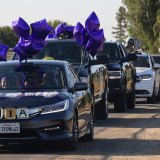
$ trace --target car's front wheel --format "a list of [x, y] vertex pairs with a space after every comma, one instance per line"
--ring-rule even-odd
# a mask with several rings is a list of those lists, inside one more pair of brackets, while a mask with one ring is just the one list
[[107, 90], [105, 90], [102, 98], [100, 101], [101, 102], [96, 103], [95, 106], [95, 118], [98, 119], [104, 119], [108, 118], [108, 97]]
[[73, 150], [75, 150], [77, 148], [78, 144], [78, 122], [76, 112], [73, 119], [72, 132], [72, 139], [70, 140], [68, 146], [67, 144], [68, 149]]
[[136, 108], [135, 107], [135, 88], [134, 86], [131, 92], [131, 94], [130, 92], [127, 96], [127, 108], [132, 109]]
[[125, 91], [125, 89], [123, 92], [119, 93], [116, 97], [114, 101], [114, 108], [116, 112], [125, 112], [127, 107], [127, 97]]

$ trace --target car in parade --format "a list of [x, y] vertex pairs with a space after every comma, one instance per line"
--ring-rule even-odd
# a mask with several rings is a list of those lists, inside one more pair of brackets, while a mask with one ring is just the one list
[[0, 142], [2, 142], [39, 141], [49, 142], [53, 144], [58, 141], [66, 142], [68, 149], [76, 149], [79, 137], [83, 137], [87, 141], [92, 141], [94, 134], [93, 107], [93, 102], [92, 97], [88, 88], [88, 84], [80, 81], [75, 72], [72, 65], [66, 61], [32, 60], [27, 60], [27, 63], [20, 63], [16, 61], [0, 62], [0, 78], [1, 82], [0, 89]]
[[155, 63], [151, 55], [147, 53], [137, 53], [137, 61], [135, 61], [136, 73], [137, 74], [136, 81], [136, 97], [139, 98], [147, 98], [147, 101], [151, 103], [155, 103], [156, 99], [159, 100], [160, 96], [160, 64]]
[[103, 47], [103, 51], [102, 51], [98, 54], [104, 54], [108, 56], [109, 57], [108, 70], [108, 75], [109, 97], [109, 102], [114, 103], [114, 108], [116, 112], [125, 112], [127, 108], [131, 108], [131, 109], [135, 108], [135, 86], [136, 72], [133, 63], [136, 59], [137, 58], [135, 54], [127, 54], [122, 44], [118, 42], [105, 42]]
[[[100, 57], [92, 58], [89, 54], [85, 54], [83, 48], [79, 46], [78, 45], [74, 39], [60, 39], [48, 38], [50, 39], [46, 39], [47, 44], [41, 52], [33, 57], [35, 59], [47, 59], [60, 60], [64, 60], [70, 62], [73, 66], [76, 72], [76, 75], [80, 78], [82, 82], [84, 82], [88, 83], [90, 92], [91, 92], [93, 98], [94, 104], [94, 117], [97, 119], [106, 119], [108, 116], [108, 74], [106, 65], [108, 61], [107, 57], [103, 57], [103, 59]], [[18, 59], [17, 55], [15, 54], [12, 59]]]

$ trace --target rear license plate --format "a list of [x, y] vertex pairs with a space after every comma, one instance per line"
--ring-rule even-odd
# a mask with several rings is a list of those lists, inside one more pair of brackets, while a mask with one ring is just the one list
[[0, 133], [4, 134], [7, 133], [20, 133], [20, 124], [18, 123], [0, 123]]

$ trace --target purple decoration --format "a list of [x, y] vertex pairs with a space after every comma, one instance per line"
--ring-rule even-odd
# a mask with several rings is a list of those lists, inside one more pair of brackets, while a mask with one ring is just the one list
[[99, 30], [100, 24], [99, 20], [95, 12], [92, 12], [85, 22], [85, 28], [88, 32], [89, 33]]
[[73, 34], [74, 38], [75, 38], [77, 43], [79, 43], [77, 44], [81, 46], [85, 45], [85, 41], [86, 33], [85, 29], [81, 23], [79, 22], [78, 22], [74, 29]]
[[20, 17], [19, 18], [17, 21], [13, 21], [12, 24], [13, 29], [17, 36], [22, 37], [25, 39], [28, 39], [29, 34], [30, 30], [30, 26]]
[[105, 41], [104, 32], [103, 34], [103, 29], [101, 29], [97, 31], [92, 33], [89, 35], [89, 39], [86, 45], [86, 50], [90, 53], [93, 58], [99, 50], [102, 49], [103, 45], [103, 44]]
[[30, 25], [32, 29], [32, 35], [31, 36], [37, 39], [41, 39], [45, 40], [45, 39], [49, 33], [53, 30], [54, 30], [53, 27], [49, 26], [46, 20], [47, 19], [43, 19], [43, 20], [30, 24]]
[[65, 29], [65, 34], [69, 35], [68, 36], [68, 38], [73, 38], [73, 31], [75, 27], [73, 26], [66, 26]]
[[59, 24], [55, 29], [55, 36], [57, 39], [60, 35], [61, 34], [65, 32], [66, 23], [61, 23], [63, 24]]
[[18, 57], [18, 58], [20, 62], [24, 60], [27, 60], [27, 56], [25, 52], [21, 51], [23, 50], [18, 46], [18, 43], [15, 47], [14, 49], [13, 47], [13, 51], [17, 53]]
[[7, 52], [9, 48], [9, 46], [5, 45], [4, 45], [0, 43], [0, 61], [6, 61], [7, 59]]

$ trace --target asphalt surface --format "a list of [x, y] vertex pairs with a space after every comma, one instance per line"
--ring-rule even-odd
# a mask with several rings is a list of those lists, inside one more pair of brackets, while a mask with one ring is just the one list
[[0, 145], [0, 160], [92, 160], [111, 160], [109, 159], [118, 160], [156, 160], [160, 159], [160, 104], [148, 104], [144, 101], [140, 101], [136, 103], [136, 108], [133, 110], [129, 110], [125, 113], [115, 113], [111, 106], [108, 120], [100, 120], [96, 121], [95, 128], [95, 138], [93, 142], [79, 142], [78, 150], [74, 151], [70, 151], [59, 146], [52, 145], [36, 144], [33, 143], [29, 145], [21, 144], [14, 144]]

